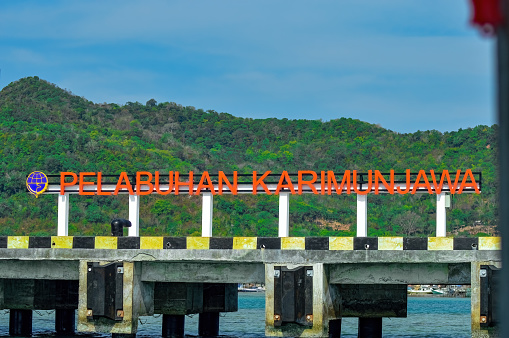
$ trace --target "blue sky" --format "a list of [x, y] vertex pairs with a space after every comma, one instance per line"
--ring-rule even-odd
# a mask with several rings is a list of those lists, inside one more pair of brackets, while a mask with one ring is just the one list
[[482, 37], [469, 23], [469, 0], [406, 0], [262, 1], [50, 1], [0, 1], [0, 88], [23, 77], [36, 75], [91, 101], [123, 103], [130, 101], [145, 102], [153, 97], [159, 102], [174, 102], [244, 117], [260, 118], [317, 119], [328, 120], [345, 117], [358, 119], [400, 132], [435, 129], [442, 132], [495, 123], [494, 102], [494, 41]]

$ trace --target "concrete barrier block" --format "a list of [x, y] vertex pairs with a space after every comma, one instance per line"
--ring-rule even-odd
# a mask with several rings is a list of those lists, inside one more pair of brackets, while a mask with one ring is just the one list
[[330, 237], [329, 240], [329, 250], [353, 250], [354, 245], [353, 244], [353, 237]]
[[155, 237], [143, 236], [145, 237], [140, 237], [140, 249], [162, 249], [163, 247], [163, 237]]
[[16, 249], [27, 249], [29, 246], [29, 236], [8, 236], [7, 248]]
[[233, 240], [233, 249], [256, 249], [257, 245], [257, 238], [255, 237], [234, 237]]
[[59, 248], [72, 249], [73, 247], [73, 237], [71, 236], [52, 236], [51, 239], [51, 247], [54, 248]]
[[378, 240], [378, 250], [403, 250], [403, 237], [379, 237]]
[[284, 250], [305, 250], [305, 237], [282, 237], [281, 240], [281, 249]]
[[117, 237], [108, 236], [99, 236], [95, 237], [95, 249], [117, 249]]
[[428, 250], [453, 250], [454, 243], [453, 242], [453, 238], [451, 237], [429, 237], [428, 240]]
[[187, 237], [187, 249], [209, 249], [210, 239], [209, 237]]

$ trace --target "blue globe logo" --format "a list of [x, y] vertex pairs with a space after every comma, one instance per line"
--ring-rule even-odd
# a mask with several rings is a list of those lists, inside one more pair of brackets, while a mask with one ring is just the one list
[[28, 191], [37, 197], [41, 194], [47, 189], [48, 185], [48, 179], [46, 175], [42, 172], [38, 171], [33, 171], [35, 172], [30, 173], [28, 177], [27, 176], [26, 184]]

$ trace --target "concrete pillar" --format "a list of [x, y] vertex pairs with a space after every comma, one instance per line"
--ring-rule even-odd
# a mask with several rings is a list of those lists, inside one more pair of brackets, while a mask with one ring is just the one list
[[116, 333], [112, 333], [112, 338], [135, 338], [136, 336], [136, 334], [128, 334]]
[[206, 312], [199, 314], [199, 320], [198, 333], [200, 337], [215, 337], [219, 335], [219, 312]]
[[69, 193], [64, 193], [64, 195], [58, 195], [58, 220], [57, 235], [60, 236], [68, 236], [68, 229], [69, 207]]
[[32, 332], [32, 310], [10, 309], [9, 318], [9, 336], [22, 336], [27, 337], [31, 336]]
[[358, 338], [382, 338], [382, 317], [376, 318], [359, 318], [358, 327]]
[[163, 314], [162, 325], [162, 338], [184, 338], [185, 326], [185, 315], [173, 315]]
[[74, 335], [75, 331], [75, 309], [55, 309], [55, 331], [57, 335], [63, 335], [67, 336]]
[[[116, 320], [103, 316], [89, 316], [88, 297], [97, 297], [102, 295], [88, 294], [88, 264], [93, 262], [80, 261], [79, 270], [79, 290], [78, 313], [78, 321], [77, 330], [83, 332], [92, 332], [116, 334], [116, 337], [134, 337], [137, 331], [139, 316], [152, 316], [154, 313], [154, 287], [153, 283], [143, 283], [141, 280], [141, 262], [122, 262], [122, 307], [120, 315], [123, 320]], [[105, 264], [110, 262], [101, 262]]]
[[[298, 324], [282, 326], [275, 326], [275, 312], [274, 303], [275, 295], [274, 280], [281, 277], [280, 273], [278, 277], [275, 277], [275, 266], [285, 266], [292, 269], [300, 267], [299, 266], [288, 264], [265, 264], [265, 281], [266, 293], [265, 312], [266, 316], [265, 321], [266, 325], [265, 336], [292, 337], [329, 337], [329, 331], [331, 321], [341, 318], [339, 306], [337, 289], [335, 285], [329, 284], [329, 277], [327, 266], [321, 263], [315, 264], [307, 264], [306, 267], [312, 267], [312, 283], [313, 287], [312, 298], [312, 305], [313, 313], [311, 318], [312, 326], [303, 326]], [[339, 323], [333, 322], [333, 331], [337, 329]]]
[[[173, 318], [169, 317], [166, 319], [163, 318], [163, 332], [168, 331], [164, 329], [165, 325], [173, 324], [177, 325], [179, 316], [184, 316], [188, 314], [194, 314], [203, 312], [203, 283], [194, 283], [174, 282], [170, 283], [162, 282], [154, 282], [154, 313], [166, 315], [177, 316]], [[162, 273], [165, 274], [165, 269], [163, 268]], [[159, 263], [157, 267], [163, 267]]]
[[279, 195], [279, 225], [278, 236], [281, 237], [289, 237], [289, 199], [290, 193], [288, 192], [281, 192]]
[[238, 311], [238, 283], [203, 283], [203, 311], [199, 315], [199, 321], [198, 332], [200, 337], [216, 337], [219, 333], [219, 318], [220, 312], [233, 312]]
[[203, 192], [202, 195], [202, 237], [212, 237], [213, 213], [213, 196], [211, 192]]
[[356, 236], [359, 237], [367, 237], [367, 195], [363, 195], [357, 194], [357, 231]]
[[436, 237], [446, 237], [446, 195], [443, 191], [442, 193], [436, 195], [437, 201], [436, 224]]
[[[481, 296], [480, 269], [481, 265], [493, 265], [501, 268], [501, 262], [486, 261], [484, 262], [471, 262], [471, 329], [472, 337], [502, 337], [495, 332], [491, 332], [487, 329], [481, 327]], [[500, 290], [504, 290], [501, 287]], [[503, 324], [503, 319], [501, 324]]]
[[129, 221], [130, 221], [132, 225], [128, 229], [128, 236], [132, 236], [137, 237], [139, 236], [139, 196], [137, 195], [129, 195]]
[[336, 319], [334, 320], [330, 320], [329, 323], [329, 338], [340, 338], [341, 336], [342, 319]]

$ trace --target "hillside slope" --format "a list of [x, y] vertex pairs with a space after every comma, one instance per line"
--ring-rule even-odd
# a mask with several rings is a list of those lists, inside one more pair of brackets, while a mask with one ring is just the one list
[[[311, 120], [248, 119], [167, 102], [159, 103], [151, 99], [145, 104], [129, 102], [124, 105], [93, 103], [36, 77], [29, 77], [9, 84], [0, 93], [0, 234], [56, 234], [56, 201], [54, 196], [42, 196], [36, 200], [25, 191], [25, 176], [36, 169], [54, 175], [61, 171], [117, 173], [122, 172], [180, 170], [250, 173], [254, 170], [263, 171], [332, 170], [339, 173], [348, 169], [366, 171], [370, 169], [388, 170], [471, 169], [483, 173], [483, 192], [480, 196], [468, 195], [455, 196], [448, 218], [452, 231], [480, 220], [483, 225], [497, 225], [496, 194], [496, 126], [480, 126], [454, 132], [420, 131], [410, 134], [401, 134], [358, 120], [342, 118], [326, 122]], [[434, 231], [435, 213], [435, 197], [426, 195], [402, 196], [370, 196], [368, 218], [370, 235], [427, 235]], [[244, 196], [216, 196], [214, 214], [214, 235], [221, 236], [277, 235], [278, 196]], [[349, 226], [355, 223], [355, 196], [309, 196], [291, 198], [291, 235], [350, 235]], [[195, 235], [200, 233], [201, 197], [176, 196], [164, 197], [150, 196], [142, 198], [141, 235]], [[115, 217], [127, 217], [127, 197], [72, 196], [70, 213], [70, 235], [96, 235], [109, 233], [109, 220]]]

